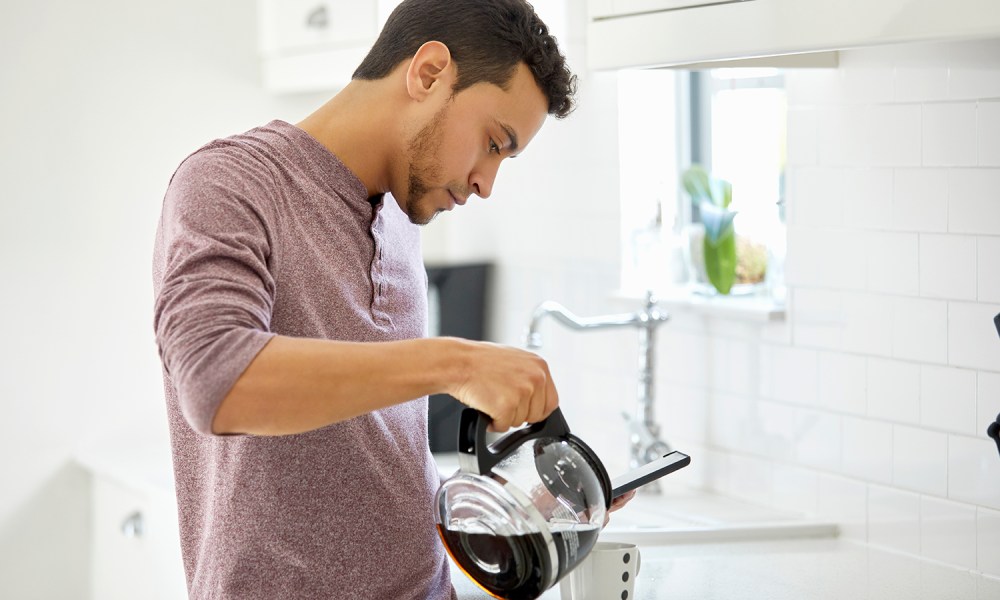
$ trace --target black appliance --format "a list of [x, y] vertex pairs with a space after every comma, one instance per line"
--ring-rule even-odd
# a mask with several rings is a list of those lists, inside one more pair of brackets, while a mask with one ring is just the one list
[[[996, 421], [988, 426], [987, 431], [987, 435], [996, 441], [999, 453], [1000, 451], [1000, 415], [998, 415]], [[999, 335], [1000, 333], [1000, 314], [997, 314], [994, 319], [994, 323]]]
[[[426, 265], [428, 283], [429, 336], [451, 336], [480, 341], [486, 340], [489, 283], [493, 266], [488, 263], [449, 265]], [[437, 394], [429, 397], [428, 414], [428, 435], [431, 452], [457, 452], [457, 434], [460, 416], [464, 406], [448, 394]]]

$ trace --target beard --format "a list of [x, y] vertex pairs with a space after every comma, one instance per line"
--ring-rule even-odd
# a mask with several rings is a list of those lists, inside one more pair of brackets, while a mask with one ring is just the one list
[[435, 160], [441, 147], [442, 127], [446, 113], [450, 105], [446, 104], [432, 118], [409, 142], [408, 147], [410, 162], [408, 169], [408, 185], [405, 211], [411, 223], [418, 225], [427, 225], [444, 209], [435, 209], [429, 206], [427, 195], [430, 190], [429, 181], [439, 181], [441, 174], [440, 166]]

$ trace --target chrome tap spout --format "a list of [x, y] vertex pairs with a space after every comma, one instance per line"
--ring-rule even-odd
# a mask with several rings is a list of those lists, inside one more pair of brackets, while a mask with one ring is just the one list
[[[647, 291], [644, 308], [633, 313], [615, 314], [592, 317], [579, 317], [557, 302], [545, 301], [538, 305], [533, 312], [526, 336], [526, 346], [537, 351], [542, 345], [542, 337], [539, 330], [542, 320], [549, 316], [568, 328], [578, 331], [586, 331], [626, 327], [637, 327], [639, 334], [639, 354], [636, 417], [627, 417], [631, 434], [631, 466], [637, 467], [670, 451], [670, 446], [661, 439], [654, 415], [655, 383], [655, 329], [669, 319], [669, 314], [659, 309], [653, 294]], [[650, 491], [658, 490], [658, 486], [649, 485]]]
[[545, 301], [538, 305], [533, 312], [526, 339], [526, 344], [529, 349], [539, 349], [542, 345], [542, 340], [539, 328], [541, 321], [547, 316], [552, 316], [560, 323], [574, 330], [590, 330], [614, 328], [638, 324], [641, 320], [641, 313], [632, 313], [618, 314], [596, 317], [579, 317], [557, 302], [551, 301]]

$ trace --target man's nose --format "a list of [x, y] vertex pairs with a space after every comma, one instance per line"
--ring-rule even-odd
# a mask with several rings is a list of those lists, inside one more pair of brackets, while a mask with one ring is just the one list
[[474, 174], [472, 178], [471, 184], [475, 194], [484, 199], [488, 198], [492, 192], [493, 185], [499, 169], [499, 160], [497, 162], [480, 166]]

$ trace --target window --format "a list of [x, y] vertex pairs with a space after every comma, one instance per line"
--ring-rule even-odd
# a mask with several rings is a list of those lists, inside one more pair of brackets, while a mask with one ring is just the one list
[[695, 162], [733, 186], [732, 210], [738, 211], [734, 221], [741, 253], [751, 256], [750, 243], [767, 253], [767, 276], [766, 283], [735, 285], [733, 295], [769, 295], [783, 301], [783, 259], [784, 251], [783, 204], [786, 127], [786, 104], [783, 76], [780, 70], [739, 68], [689, 72], [666, 70], [623, 71], [619, 76], [619, 109], [623, 240], [625, 240], [622, 285], [624, 292], [637, 295], [647, 289], [697, 291], [705, 287], [691, 284], [696, 269], [686, 231], [701, 218], [680, 185], [682, 171]]

